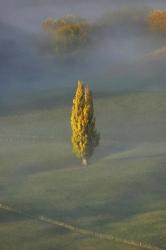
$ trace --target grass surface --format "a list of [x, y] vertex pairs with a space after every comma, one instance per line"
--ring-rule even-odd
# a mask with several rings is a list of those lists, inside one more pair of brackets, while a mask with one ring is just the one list
[[[152, 92], [144, 93], [136, 92], [134, 93], [125, 93], [109, 96], [101, 96], [95, 99], [95, 108], [98, 128], [101, 133], [101, 142], [88, 167], [82, 167], [77, 159], [72, 155], [70, 141], [70, 106], [66, 104], [56, 105], [47, 109], [43, 109], [17, 114], [4, 115], [0, 117], [0, 197], [1, 201], [23, 210], [35, 216], [42, 215], [61, 220], [86, 229], [114, 235], [121, 238], [145, 242], [165, 248], [166, 244], [166, 221], [165, 178], [166, 170], [165, 166], [166, 160], [166, 118], [165, 114], [166, 108], [166, 93]], [[42, 250], [69, 249], [92, 250], [105, 249], [122, 250], [136, 250], [136, 247], [130, 247], [123, 244], [82, 236], [57, 227], [41, 224], [30, 219], [22, 218], [0, 211], [0, 250], [24, 250]]]

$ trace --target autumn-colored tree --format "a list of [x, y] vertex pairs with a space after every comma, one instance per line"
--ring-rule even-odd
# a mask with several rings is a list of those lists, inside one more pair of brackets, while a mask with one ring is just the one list
[[148, 18], [148, 22], [149, 26], [152, 31], [164, 32], [165, 34], [166, 30], [166, 9], [162, 9], [164, 10], [154, 10], [149, 14]]
[[83, 82], [79, 80], [78, 83], [75, 95], [73, 101], [72, 111], [71, 116], [72, 141], [73, 151], [77, 157], [81, 159], [83, 164], [87, 166], [87, 161], [92, 154], [96, 146], [98, 146], [100, 137], [99, 134], [96, 129], [95, 122], [93, 103], [93, 98], [89, 86], [84, 86]]
[[75, 16], [65, 16], [65, 17], [55, 20], [51, 18], [49, 18], [45, 19], [42, 23], [42, 27], [45, 32], [50, 38], [53, 42], [53, 48], [56, 53], [61, 55], [62, 54], [69, 53], [69, 54], [80, 50], [80, 49], [85, 47], [88, 43], [90, 39], [90, 24], [85, 20], [79, 17]]

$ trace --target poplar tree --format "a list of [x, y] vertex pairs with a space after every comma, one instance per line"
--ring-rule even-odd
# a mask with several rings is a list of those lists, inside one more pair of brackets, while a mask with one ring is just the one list
[[83, 164], [86, 165], [89, 158], [93, 154], [95, 147], [99, 145], [100, 136], [96, 129], [95, 119], [94, 115], [93, 100], [92, 93], [89, 87], [90, 86], [84, 86], [83, 82], [79, 79], [78, 83], [73, 101], [71, 117], [72, 140], [73, 151], [77, 157], [81, 159]]

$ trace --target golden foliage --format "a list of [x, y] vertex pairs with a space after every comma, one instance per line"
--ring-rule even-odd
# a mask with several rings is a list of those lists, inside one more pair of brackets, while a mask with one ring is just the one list
[[84, 86], [82, 81], [79, 80], [78, 83], [74, 99], [73, 98], [73, 103], [71, 117], [72, 140], [73, 150], [77, 157], [82, 158], [80, 159], [89, 158], [93, 153], [94, 149], [99, 143], [99, 135], [96, 130], [95, 126], [95, 122], [93, 104], [93, 99], [92, 94], [89, 87], [88, 86]]
[[148, 22], [149, 26], [152, 31], [166, 32], [166, 9], [162, 10], [155, 10], [150, 13], [148, 17]]
[[85, 20], [80, 18], [80, 17], [71, 16], [67, 16], [60, 19], [56, 20], [49, 18], [43, 21], [42, 26], [43, 30], [51, 35], [51, 39], [54, 40], [54, 44], [55, 50], [58, 53], [68, 52], [72, 52], [84, 46], [88, 43], [89, 39], [90, 29], [90, 25]]

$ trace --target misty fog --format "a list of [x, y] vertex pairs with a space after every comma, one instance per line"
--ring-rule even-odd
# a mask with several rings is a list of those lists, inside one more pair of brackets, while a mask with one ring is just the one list
[[[94, 0], [88, 1], [79, 1], [72, 0], [68, 1], [52, 0], [47, 1], [41, 0], [36, 1], [14, 0], [0, 1], [0, 88], [1, 102], [4, 106], [19, 99], [24, 99], [28, 93], [37, 95], [41, 91], [55, 91], [55, 93], [69, 92], [74, 88], [76, 80], [81, 79], [90, 83], [95, 92], [101, 91], [142, 90], [165, 90], [165, 57], [160, 60], [147, 60], [145, 55], [166, 46], [166, 36], [149, 32], [145, 24], [140, 23], [140, 25], [131, 22], [130, 13], [128, 17], [120, 18], [124, 10], [128, 9], [129, 13], [138, 10], [143, 15], [154, 8], [165, 8], [165, 1], [154, 0], [146, 1], [128, 1], [98, 1]], [[42, 32], [41, 24], [44, 19], [48, 17], [57, 19], [71, 14], [80, 16], [87, 19], [91, 23], [97, 25], [103, 20], [110, 21], [109, 28], [99, 32], [91, 37], [91, 42], [88, 47], [83, 50], [81, 54], [63, 59], [59, 58], [55, 54], [47, 53], [41, 49], [40, 44], [42, 37]]]

